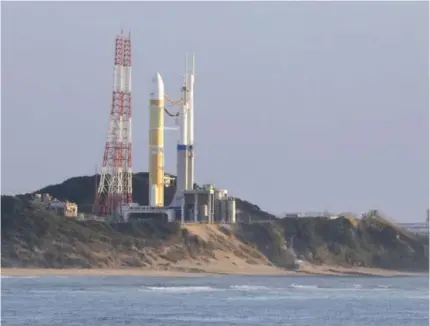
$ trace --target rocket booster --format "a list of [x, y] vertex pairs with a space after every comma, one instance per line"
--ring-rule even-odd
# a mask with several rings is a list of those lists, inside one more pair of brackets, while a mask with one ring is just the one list
[[152, 90], [150, 98], [150, 117], [149, 154], [150, 159], [149, 166], [149, 206], [161, 207], [164, 206], [164, 97], [165, 99], [164, 85], [163, 81], [159, 73], [157, 73], [152, 80]]

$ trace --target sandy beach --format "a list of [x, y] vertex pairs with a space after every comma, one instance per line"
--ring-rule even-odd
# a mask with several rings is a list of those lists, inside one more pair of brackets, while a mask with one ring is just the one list
[[423, 272], [403, 272], [371, 268], [348, 268], [328, 266], [308, 266], [299, 271], [290, 271], [268, 266], [255, 266], [255, 268], [241, 269], [216, 268], [208, 266], [204, 271], [196, 272], [187, 271], [183, 268], [168, 270], [161, 270], [134, 268], [106, 268], [102, 269], [98, 268], [91, 269], [71, 268], [65, 269], [21, 268], [1, 268], [1, 276], [140, 276], [163, 277], [198, 277], [212, 275], [272, 276], [292, 275], [303, 276], [321, 275], [342, 276], [383, 276], [387, 277], [394, 276], [427, 276], [430, 274]]

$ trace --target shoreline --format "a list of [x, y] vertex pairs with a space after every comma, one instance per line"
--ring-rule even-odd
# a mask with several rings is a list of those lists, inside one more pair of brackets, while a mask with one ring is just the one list
[[429, 276], [429, 272], [406, 272], [373, 268], [347, 268], [331, 266], [313, 266], [313, 268], [307, 268], [303, 270], [296, 271], [273, 268], [266, 270], [237, 270], [231, 269], [227, 270], [223, 269], [209, 269], [199, 272], [191, 272], [176, 270], [161, 270], [134, 268], [91, 268], [87, 269], [83, 268], [66, 268], [62, 269], [44, 268], [1, 268], [1, 276], [16, 277], [43, 276], [131, 276], [154, 277], [194, 277], [217, 276], [306, 276], [310, 277], [315, 276], [344, 276], [354, 277], [358, 276], [363, 277], [376, 276], [383, 277], [406, 276]]

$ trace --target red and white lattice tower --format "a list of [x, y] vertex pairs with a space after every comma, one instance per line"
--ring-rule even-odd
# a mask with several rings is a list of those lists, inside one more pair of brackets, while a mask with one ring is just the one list
[[121, 31], [121, 35], [117, 37], [115, 43], [114, 78], [112, 104], [108, 134], [104, 152], [101, 176], [93, 209], [93, 213], [97, 215], [106, 216], [114, 215], [120, 213], [122, 206], [132, 202], [132, 109], [131, 86], [131, 40], [130, 36], [124, 37]]

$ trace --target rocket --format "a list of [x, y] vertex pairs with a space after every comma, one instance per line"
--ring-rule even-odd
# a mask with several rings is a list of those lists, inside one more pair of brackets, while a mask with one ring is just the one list
[[187, 177], [187, 189], [194, 189], [194, 90], [195, 68], [195, 58], [193, 54], [192, 59], [192, 71], [186, 74], [187, 79], [186, 86], [188, 93], [187, 99], [188, 105], [188, 130], [187, 134], [188, 138], [187, 159], [187, 166], [188, 170]]
[[170, 206], [180, 207], [182, 204], [183, 194], [184, 190], [192, 190], [194, 183], [194, 87], [195, 63], [194, 56], [192, 58], [192, 70], [188, 71], [188, 57], [186, 57], [186, 71], [184, 81], [184, 85], [182, 88], [183, 98], [182, 105], [179, 116], [179, 129], [180, 135], [177, 147], [177, 169], [176, 192]]
[[150, 109], [149, 144], [149, 155], [150, 159], [149, 166], [149, 206], [160, 207], [164, 206], [164, 102], [165, 94], [163, 81], [159, 73], [156, 73], [152, 81], [152, 91], [150, 95]]

